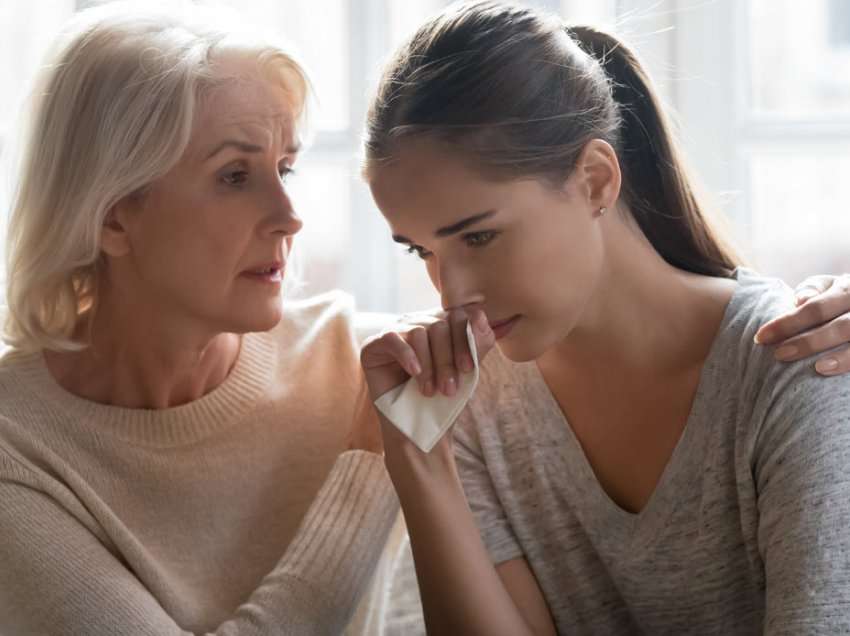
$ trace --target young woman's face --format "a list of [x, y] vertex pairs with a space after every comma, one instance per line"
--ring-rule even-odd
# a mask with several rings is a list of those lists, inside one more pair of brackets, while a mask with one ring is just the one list
[[138, 203], [129, 202], [121, 208], [119, 219], [127, 233], [131, 253], [119, 266], [137, 293], [171, 313], [200, 322], [214, 331], [242, 332], [268, 330], [281, 318], [281, 283], [294, 234], [302, 227], [285, 189], [285, 178], [291, 170], [298, 151], [293, 110], [285, 90], [261, 78], [246, 62], [229, 70], [240, 78], [216, 88], [203, 102], [189, 146], [175, 168], [151, 186]]
[[602, 239], [594, 210], [571, 175], [561, 189], [530, 179], [503, 181], [486, 180], [455, 153], [427, 139], [405, 141], [393, 161], [373, 169], [369, 182], [375, 201], [390, 225], [395, 241], [410, 245], [410, 250], [422, 258], [446, 309], [475, 303], [483, 308], [495, 330], [502, 353], [517, 362], [539, 358], [547, 349], [566, 338], [580, 324], [600, 274], [603, 256]]

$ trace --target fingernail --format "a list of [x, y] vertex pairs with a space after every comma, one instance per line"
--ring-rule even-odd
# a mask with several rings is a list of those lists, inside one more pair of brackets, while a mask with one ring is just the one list
[[815, 366], [816, 370], [820, 373], [830, 373], [834, 372], [837, 368], [839, 364], [838, 360], [834, 358], [828, 358], [817, 361]]
[[762, 344], [764, 337], [764, 336], [763, 332], [759, 331], [757, 331], [753, 338], [753, 342], [757, 344]]
[[426, 396], [432, 396], [434, 392], [434, 386], [433, 381], [429, 380], [425, 382], [424, 388], [424, 392]]
[[786, 360], [791, 358], [795, 356], [798, 352], [798, 347], [791, 345], [787, 345], [779, 348], [775, 351], [775, 358], [779, 360]]
[[420, 365], [416, 359], [412, 359], [409, 364], [409, 371], [413, 371], [412, 375], [417, 376], [421, 374], [422, 370]]
[[454, 377], [449, 377], [445, 382], [444, 391], [447, 396], [451, 397], [455, 395], [456, 391], [456, 382]]
[[479, 313], [476, 317], [475, 324], [475, 328], [479, 335], [486, 335], [490, 332], [490, 328], [489, 323], [484, 313]]

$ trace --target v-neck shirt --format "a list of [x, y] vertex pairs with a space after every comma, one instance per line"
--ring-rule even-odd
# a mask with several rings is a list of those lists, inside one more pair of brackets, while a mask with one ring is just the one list
[[480, 387], [458, 422], [454, 435], [459, 471], [472, 510], [494, 563], [525, 557], [534, 573], [561, 634], [672, 634], [835, 633], [850, 629], [850, 377], [822, 378], [815, 374], [812, 359], [786, 365], [775, 361], [771, 350], [752, 342], [759, 325], [793, 306], [791, 291], [780, 282], [740, 267], [735, 273], [737, 285], [703, 367], [692, 407], [680, 438], [646, 506], [634, 515], [613, 502], [599, 483], [579, 443], [535, 363], [512, 363], [495, 351], [483, 362]]

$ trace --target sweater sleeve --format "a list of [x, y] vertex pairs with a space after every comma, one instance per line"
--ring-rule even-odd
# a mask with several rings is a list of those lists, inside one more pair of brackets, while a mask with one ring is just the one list
[[758, 497], [758, 543], [765, 570], [766, 592], [765, 635], [845, 633], [850, 629], [850, 381], [845, 378], [818, 379], [807, 369], [808, 377], [777, 384], [763, 425], [758, 433], [753, 471]]
[[[118, 634], [173, 636], [190, 634], [174, 621], [116, 553], [110, 549], [46, 487], [44, 482], [6, 453], [0, 452], [0, 629], [2, 634], [31, 634], [107, 636]], [[233, 636], [340, 634], [346, 625], [370, 579], [398, 512], [398, 503], [380, 456], [363, 451], [350, 451], [340, 455], [282, 559], [244, 603], [212, 633]]]

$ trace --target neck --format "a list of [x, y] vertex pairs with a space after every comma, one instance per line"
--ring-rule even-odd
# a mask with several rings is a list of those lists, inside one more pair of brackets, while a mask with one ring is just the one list
[[80, 324], [77, 334], [91, 345], [80, 352], [65, 353], [45, 352], [47, 367], [60, 385], [78, 396], [100, 403], [130, 408], [162, 409], [187, 403], [202, 397], [224, 381], [238, 357], [240, 338], [237, 334], [217, 332], [198, 326], [197, 322], [185, 317], [178, 318], [126, 295], [107, 291], [101, 295], [96, 313]]
[[701, 366], [708, 354], [726, 307], [735, 287], [734, 281], [693, 274], [673, 267], [664, 261], [641, 232], [627, 221], [613, 217], [606, 232], [605, 261], [594, 291], [576, 325], [565, 339], [549, 350], [538, 361], [540, 365], [563, 375], [596, 379], [627, 376], [631, 378], [667, 378]]

